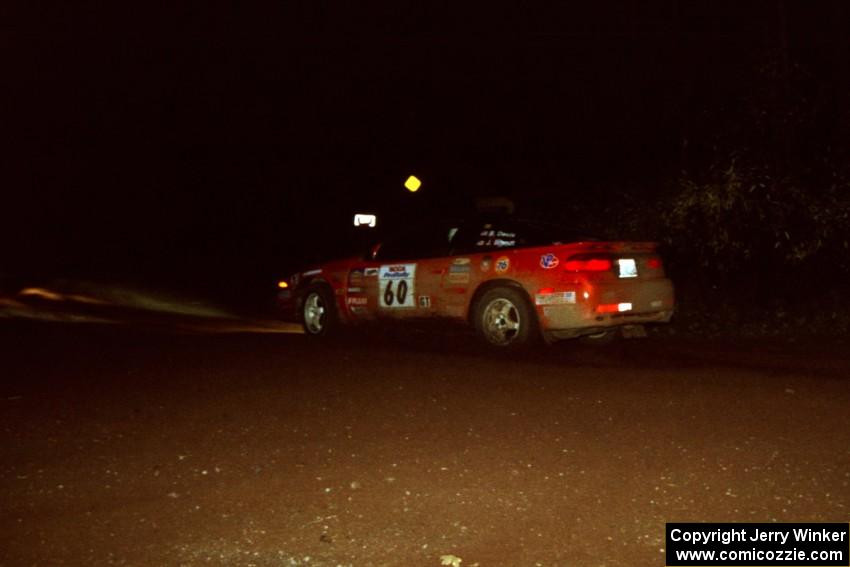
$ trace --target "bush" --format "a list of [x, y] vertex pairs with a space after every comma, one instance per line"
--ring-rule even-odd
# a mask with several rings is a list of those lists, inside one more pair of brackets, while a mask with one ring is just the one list
[[699, 316], [704, 328], [730, 327], [747, 334], [774, 334], [802, 328], [815, 333], [827, 333], [845, 324], [850, 314], [850, 303], [840, 291], [850, 282], [850, 191], [850, 184], [838, 178], [827, 188], [803, 188], [802, 184], [787, 177], [775, 178], [766, 169], [730, 161], [722, 167], [713, 168], [703, 180], [684, 175], [678, 182], [676, 192], [658, 219], [658, 234], [666, 245], [670, 271], [679, 289], [678, 296], [687, 295], [688, 312]]
[[741, 166], [733, 161], [722, 169], [712, 171], [708, 179], [701, 182], [686, 176], [680, 180], [680, 190], [667, 208], [662, 219], [665, 240], [677, 254], [699, 259], [700, 266], [723, 276], [768, 272], [819, 260], [818, 254], [830, 255], [842, 271], [848, 271], [848, 221], [850, 217], [850, 202], [847, 198], [847, 185], [840, 187], [836, 183], [825, 191], [805, 190], [787, 178], [774, 178], [763, 169]]

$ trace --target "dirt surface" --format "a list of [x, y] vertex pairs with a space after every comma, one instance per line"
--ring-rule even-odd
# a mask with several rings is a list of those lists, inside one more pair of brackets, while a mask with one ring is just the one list
[[664, 524], [671, 521], [846, 522], [850, 516], [850, 355], [837, 347], [749, 343], [711, 344], [654, 337], [594, 350], [567, 343], [511, 357], [481, 350], [463, 334], [436, 335], [414, 331], [390, 341], [381, 336], [324, 345], [295, 334], [191, 334], [113, 325], [74, 325], [5, 321], [0, 328], [2, 388], [0, 399], [0, 565], [73, 565], [440, 566], [442, 556], [453, 555], [469, 566], [627, 566], [664, 564]]

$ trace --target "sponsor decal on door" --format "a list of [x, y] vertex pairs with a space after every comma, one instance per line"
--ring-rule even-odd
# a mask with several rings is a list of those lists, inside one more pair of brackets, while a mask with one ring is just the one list
[[379, 307], [389, 309], [415, 307], [415, 280], [416, 264], [398, 264], [394, 265], [384, 265], [379, 268], [378, 276], [379, 284]]

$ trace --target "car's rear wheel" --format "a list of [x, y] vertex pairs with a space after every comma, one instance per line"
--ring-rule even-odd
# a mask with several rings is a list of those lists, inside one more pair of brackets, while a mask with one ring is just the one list
[[474, 312], [474, 322], [475, 328], [481, 338], [489, 345], [500, 348], [516, 348], [533, 342], [539, 335], [537, 320], [533, 311], [522, 291], [508, 287], [498, 287], [485, 292], [476, 302]]
[[300, 310], [301, 320], [305, 332], [308, 336], [323, 337], [333, 334], [336, 330], [338, 325], [338, 316], [332, 293], [326, 286], [314, 285], [309, 288], [304, 295]]

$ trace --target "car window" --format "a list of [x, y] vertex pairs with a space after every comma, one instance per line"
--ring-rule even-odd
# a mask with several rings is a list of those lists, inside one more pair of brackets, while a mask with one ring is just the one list
[[382, 261], [413, 260], [424, 258], [430, 258], [448, 256], [452, 237], [457, 228], [439, 224], [434, 224], [406, 231], [394, 237], [389, 238], [382, 243], [374, 259]]
[[469, 222], [460, 228], [452, 241], [452, 254], [464, 254], [522, 247], [544, 246], [562, 244], [581, 241], [592, 241], [597, 239], [583, 235], [562, 226], [512, 220], [503, 220], [499, 221], [485, 221]]

